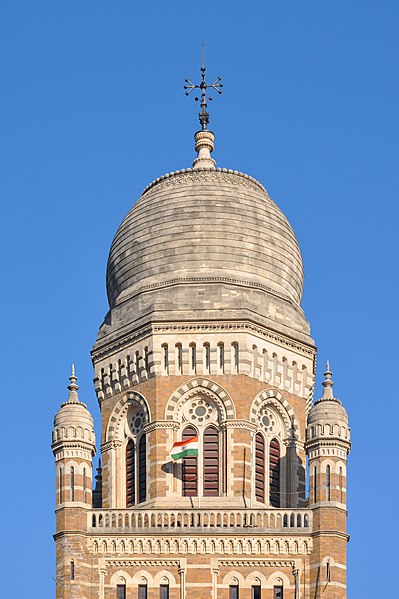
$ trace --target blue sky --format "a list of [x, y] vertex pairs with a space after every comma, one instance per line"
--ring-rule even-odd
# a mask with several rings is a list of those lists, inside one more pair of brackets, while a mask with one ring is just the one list
[[305, 265], [305, 292], [303, 304], [319, 349], [317, 397], [326, 358], [331, 359], [336, 395], [343, 400], [350, 416], [354, 446], [349, 463], [348, 580], [350, 597], [373, 598], [384, 588], [384, 596], [394, 596], [398, 525], [396, 514], [398, 491], [396, 463], [398, 295], [398, 121], [399, 3], [394, 0], [267, 0], [247, 2], [131, 1], [3, 0], [0, 7], [1, 113], [0, 153], [2, 312], [2, 442], [2, 563], [8, 575], [0, 580], [1, 595], [6, 597], [21, 580], [31, 599], [54, 597], [54, 466], [50, 448], [52, 417], [65, 397], [71, 361], [76, 361], [81, 396], [99, 422], [89, 352], [106, 309], [105, 268], [109, 247], [118, 224], [148, 183], [163, 173], [192, 165], [194, 132], [197, 128], [197, 106], [182, 90], [184, 77], [198, 78], [202, 39], [205, 43], [209, 77], [223, 75], [224, 93], [211, 104], [211, 124], [216, 136], [215, 157], [219, 166], [241, 170], [259, 179], [291, 221], [300, 243]]

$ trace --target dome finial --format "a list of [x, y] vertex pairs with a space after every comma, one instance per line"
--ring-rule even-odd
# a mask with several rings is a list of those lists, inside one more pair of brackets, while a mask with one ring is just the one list
[[72, 362], [71, 375], [69, 378], [70, 382], [70, 385], [68, 385], [69, 392], [68, 403], [80, 403], [77, 392], [79, 388], [80, 387], [76, 384], [77, 378], [75, 374], [75, 366]]
[[[193, 169], [204, 168], [211, 168], [215, 167], [215, 162], [211, 157], [211, 153], [214, 148], [214, 134], [206, 128], [209, 122], [209, 114], [207, 111], [207, 100], [212, 101], [212, 96], [207, 97], [207, 88], [213, 89], [221, 95], [223, 86], [220, 75], [213, 84], [208, 84], [205, 79], [205, 74], [206, 70], [204, 58], [204, 45], [202, 42], [202, 55], [201, 80], [201, 84], [193, 84], [189, 79], [185, 79], [186, 84], [184, 87], [187, 96], [195, 89], [201, 89], [201, 103], [200, 101], [201, 110], [199, 113], [199, 119], [201, 126], [201, 130], [195, 133], [195, 150], [199, 153], [193, 164]], [[200, 97], [195, 97], [196, 102], [200, 100]]]
[[332, 387], [334, 383], [331, 379], [332, 374], [330, 370], [330, 365], [329, 360], [327, 360], [326, 365], [326, 370], [324, 374], [325, 378], [325, 379], [322, 383], [322, 384], [324, 388], [322, 399], [334, 399], [333, 390], [332, 392]]

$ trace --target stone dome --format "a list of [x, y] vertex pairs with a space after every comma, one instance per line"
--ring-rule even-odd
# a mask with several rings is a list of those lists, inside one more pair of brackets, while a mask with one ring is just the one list
[[227, 282], [233, 285], [262, 288], [299, 306], [303, 289], [303, 265], [298, 243], [289, 222], [262, 185], [248, 175], [227, 169], [197, 166], [196, 168], [179, 171], [161, 177], [148, 186], [121, 224], [112, 243], [107, 266], [107, 291], [111, 308], [125, 299], [140, 292], [173, 284], [203, 282]]
[[61, 444], [65, 445], [76, 444], [89, 448], [95, 455], [95, 439], [94, 422], [92, 416], [84, 403], [80, 402], [77, 392], [79, 387], [76, 383], [76, 377], [73, 370], [70, 379], [71, 383], [68, 387], [69, 391], [69, 396], [67, 401], [61, 404], [61, 406], [54, 418], [54, 423], [52, 445], [54, 452]]
[[340, 400], [334, 397], [332, 389], [334, 384], [331, 378], [331, 373], [328, 361], [325, 375], [325, 379], [322, 383], [324, 387], [323, 396], [315, 402], [309, 413], [307, 421], [307, 440], [309, 448], [315, 441], [327, 442], [334, 439], [342, 443], [346, 443], [350, 447], [350, 432], [348, 415]]

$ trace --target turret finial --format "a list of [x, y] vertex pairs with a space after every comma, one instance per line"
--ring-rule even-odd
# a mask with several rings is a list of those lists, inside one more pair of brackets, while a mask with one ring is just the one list
[[79, 400], [77, 390], [78, 392], [79, 386], [76, 384], [77, 378], [75, 374], [75, 367], [73, 363], [72, 362], [71, 375], [69, 378], [70, 382], [70, 385], [68, 385], [69, 392], [68, 403], [80, 403]]
[[332, 388], [334, 384], [334, 383], [331, 379], [332, 374], [330, 370], [330, 365], [329, 360], [327, 360], [326, 365], [326, 370], [324, 374], [325, 378], [325, 379], [322, 383], [322, 384], [324, 388], [322, 399], [334, 399]]

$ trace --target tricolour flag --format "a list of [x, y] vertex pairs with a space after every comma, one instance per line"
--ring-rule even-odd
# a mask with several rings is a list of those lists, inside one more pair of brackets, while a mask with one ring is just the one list
[[173, 460], [178, 460], [188, 456], [198, 456], [198, 435], [187, 440], [175, 442], [170, 452], [170, 455]]

